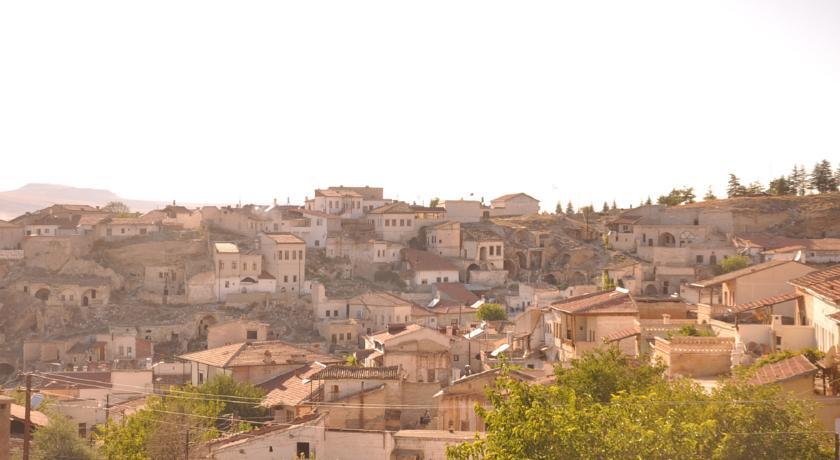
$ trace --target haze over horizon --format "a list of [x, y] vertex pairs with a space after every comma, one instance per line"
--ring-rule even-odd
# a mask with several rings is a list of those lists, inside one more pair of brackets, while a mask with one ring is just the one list
[[667, 1], [587, 3], [426, 2], [416, 5], [374, 1], [365, 3], [285, 4], [258, 2], [233, 7], [221, 2], [148, 2], [129, 4], [95, 1], [82, 4], [17, 2], [0, 5], [0, 42], [0, 59], [10, 71], [0, 72], [0, 149], [3, 168], [0, 190], [12, 190], [31, 182], [106, 189], [129, 199], [201, 203], [270, 202], [271, 198], [299, 203], [315, 189], [337, 184], [383, 186], [388, 197], [425, 203], [431, 198], [492, 197], [521, 190], [538, 198], [547, 211], [558, 201], [598, 205], [614, 199], [624, 207], [682, 186], [694, 186], [699, 197], [710, 184], [722, 196], [728, 172], [736, 172], [744, 183], [786, 175], [795, 162], [810, 168], [819, 160], [840, 161], [840, 85], [840, 2], [712, 1], [690, 6]]

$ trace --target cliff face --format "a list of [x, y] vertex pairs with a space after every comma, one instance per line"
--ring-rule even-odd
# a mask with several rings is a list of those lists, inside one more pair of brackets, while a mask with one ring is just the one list
[[840, 193], [799, 196], [746, 197], [697, 203], [685, 206], [718, 209], [732, 212], [735, 233], [754, 232], [766, 232], [779, 235], [800, 238], [840, 237]]

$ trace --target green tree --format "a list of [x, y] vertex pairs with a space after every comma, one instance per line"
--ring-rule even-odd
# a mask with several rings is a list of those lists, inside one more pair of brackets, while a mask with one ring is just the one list
[[820, 193], [826, 193], [838, 191], [838, 184], [831, 165], [828, 160], [823, 160], [815, 165], [810, 176], [809, 183], [810, 187], [816, 190]]
[[563, 213], [563, 207], [561, 202], [559, 201], [558, 201], [555, 208], [555, 214], [557, 214], [558, 215]]
[[436, 197], [435, 197], [430, 200], [430, 202], [429, 207], [433, 208], [438, 206], [440, 203], [440, 198]]
[[478, 308], [477, 313], [477, 319], [484, 321], [501, 321], [507, 319], [507, 313], [505, 309], [502, 305], [495, 303], [485, 303]]
[[616, 285], [613, 279], [609, 276], [609, 272], [605, 269], [602, 274], [602, 283], [601, 287], [602, 291], [611, 291], [615, 290]]
[[119, 215], [127, 215], [131, 213], [130, 209], [125, 203], [118, 201], [111, 201], [101, 208], [102, 211]]
[[36, 430], [32, 438], [32, 458], [36, 460], [49, 460], [68, 459], [91, 460], [99, 458], [97, 452], [87, 445], [86, 441], [79, 436], [77, 425], [66, 418], [57, 414], [50, 413], [49, 424]]
[[[157, 458], [170, 458], [173, 451], [181, 452], [189, 432], [189, 438], [197, 443], [216, 438], [223, 430], [240, 431], [250, 429], [254, 423], [264, 420], [266, 410], [257, 404], [264, 394], [262, 390], [250, 384], [237, 382], [230, 376], [217, 376], [204, 384], [197, 386], [187, 385], [175, 388], [165, 395], [149, 397], [144, 408], [116, 422], [108, 423], [98, 437], [102, 442], [102, 453], [109, 459], [143, 460]], [[241, 420], [239, 424], [231, 424], [231, 419]]]
[[794, 165], [793, 169], [791, 173], [788, 177], [788, 181], [790, 185], [793, 190], [793, 194], [801, 196], [805, 195], [808, 187], [808, 182], [804, 166], [800, 165]]
[[703, 198], [704, 201], [714, 200], [718, 199], [717, 198], [713, 191], [711, 186], [709, 186]]
[[566, 209], [565, 213], [569, 216], [574, 215], [574, 209], [573, 205], [571, 201], [569, 201], [566, 207]]
[[[611, 210], [614, 211], [618, 210], [618, 206], [617, 205], [616, 200], [613, 200], [612, 203]], [[837, 170], [840, 171], [840, 169]]]
[[457, 460], [478, 459], [591, 459], [595, 458], [650, 459], [711, 459], [774, 458], [831, 459], [832, 436], [821, 433], [811, 405], [801, 399], [789, 397], [773, 386], [752, 387], [737, 381], [728, 382], [709, 394], [689, 379], [666, 380], [662, 375], [663, 367], [647, 364], [636, 365], [626, 358], [614, 347], [586, 354], [567, 368], [556, 367], [556, 382], [549, 385], [535, 385], [512, 379], [504, 366], [495, 386], [487, 391], [490, 408], [475, 409], [486, 425], [486, 438], [446, 448], [448, 458]]
[[607, 202], [608, 201], [605, 201], [602, 206], [601, 213], [606, 214], [610, 211], [609, 206]]
[[730, 198], [742, 196], [746, 194], [746, 187], [742, 186], [739, 179], [735, 175], [730, 173], [727, 188], [727, 196]]
[[745, 268], [750, 265], [750, 260], [747, 256], [739, 255], [735, 255], [724, 259], [719, 262], [716, 270], [718, 274], [722, 274], [727, 273]]
[[659, 204], [663, 204], [671, 206], [675, 206], [686, 203], [693, 203], [696, 197], [694, 193], [694, 189], [691, 187], [685, 187], [687, 188], [674, 189], [667, 195], [660, 196], [657, 201]]
[[759, 195], [764, 193], [764, 188], [760, 181], [753, 181], [746, 187], [745, 192], [748, 195]]
[[648, 196], [644, 204], [650, 206], [648, 205], [652, 205], [652, 200], [650, 196]]
[[772, 195], [788, 195], [793, 194], [794, 191], [792, 186], [788, 179], [783, 176], [776, 179], [771, 181], [768, 186], [767, 192]]

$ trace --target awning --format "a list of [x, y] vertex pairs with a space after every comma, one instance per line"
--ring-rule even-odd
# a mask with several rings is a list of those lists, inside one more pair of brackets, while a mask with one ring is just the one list
[[730, 311], [734, 313], [740, 313], [770, 306], [801, 298], [802, 295], [795, 293], [790, 293], [781, 295], [769, 297], [731, 307]]
[[506, 343], [500, 346], [496, 349], [491, 352], [491, 357], [495, 357], [507, 350], [509, 347], [510, 349], [510, 344]]
[[635, 336], [641, 333], [639, 326], [634, 326], [632, 327], [617, 331], [606, 336], [603, 339], [605, 343], [609, 343], [619, 341], [623, 339]]

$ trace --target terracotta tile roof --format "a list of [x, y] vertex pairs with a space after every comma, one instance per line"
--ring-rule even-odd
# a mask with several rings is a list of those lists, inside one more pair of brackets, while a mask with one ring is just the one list
[[279, 244], [306, 244], [303, 240], [296, 236], [290, 233], [266, 233], [265, 235], [272, 240]]
[[408, 324], [402, 329], [398, 331], [387, 329], [383, 331], [377, 333], [370, 336], [373, 339], [384, 343], [390, 340], [407, 335], [414, 333], [420, 330], [425, 329], [422, 325], [416, 324]]
[[826, 298], [835, 303], [840, 302], [840, 265], [836, 265], [826, 269], [813, 272], [801, 277], [788, 281], [791, 285], [812, 291], [822, 297]]
[[313, 396], [318, 394], [322, 385], [320, 381], [311, 381], [311, 376], [324, 368], [323, 365], [313, 363], [269, 380], [258, 385], [256, 385], [268, 392], [261, 403], [261, 406], [268, 407], [272, 407], [280, 405], [296, 406], [313, 398]]
[[434, 312], [433, 312], [426, 308], [416, 305], [412, 305], [411, 316], [413, 318], [428, 316], [435, 316]]
[[79, 215], [66, 217], [65, 216], [43, 215], [33, 220], [29, 225], [40, 225], [57, 226], [63, 229], [76, 229], [81, 218]]
[[607, 335], [603, 339], [605, 343], [608, 343], [618, 341], [632, 336], [639, 335], [641, 331], [639, 326], [634, 326], [632, 327], [617, 331]]
[[571, 314], [638, 314], [638, 308], [631, 296], [629, 294], [618, 291], [613, 291], [609, 292], [597, 292], [574, 297], [556, 302], [551, 305], [551, 309]]
[[296, 210], [302, 214], [325, 218], [329, 219], [330, 218], [337, 219], [341, 218], [338, 216], [329, 214], [324, 212], [313, 210], [299, 209], [301, 210]]
[[411, 206], [406, 203], [402, 202], [396, 202], [387, 204], [369, 211], [368, 214], [414, 214], [415, 210], [411, 208]]
[[[49, 425], [49, 418], [42, 412], [35, 410], [30, 410], [30, 420], [32, 424], [38, 427], [44, 427]], [[11, 418], [13, 418], [21, 421], [25, 420], [25, 406], [14, 404], [11, 404]]]
[[804, 355], [797, 355], [774, 363], [764, 365], [757, 369], [755, 373], [747, 382], [754, 385], [762, 385], [778, 383], [798, 377], [817, 373], [817, 368]]
[[301, 365], [317, 361], [322, 362], [334, 362], [341, 361], [337, 358], [297, 347], [281, 341], [266, 341], [260, 342], [238, 343], [178, 356], [182, 359], [222, 368], [249, 366], [259, 366], [269, 364], [291, 364], [300, 363]]
[[358, 379], [389, 380], [398, 380], [400, 377], [400, 370], [399, 366], [378, 367], [367, 367], [338, 365], [335, 365], [324, 368], [310, 377], [314, 380]]
[[801, 298], [802, 296], [796, 293], [789, 293], [786, 294], [768, 297], [738, 305], [731, 307], [732, 312], [739, 313], [775, 305], [781, 303]]
[[481, 299], [477, 295], [467, 289], [463, 283], [438, 283], [434, 285], [443, 300], [445, 297], [446, 299], [461, 303], [465, 305], [471, 305]]
[[525, 193], [515, 193], [503, 195], [490, 201], [493, 203], [500, 202], [506, 202], [512, 199], [519, 197], [525, 197], [538, 202], [539, 200]]
[[450, 262], [444, 258], [429, 252], [410, 248], [406, 248], [403, 253], [403, 258], [410, 266], [413, 271], [457, 271], [457, 268]]
[[798, 263], [798, 262], [782, 260], [773, 260], [770, 261], [750, 266], [743, 269], [737, 270], [708, 279], [691, 283], [692, 286], [700, 287], [702, 288], [716, 285], [758, 272], [789, 263]]

